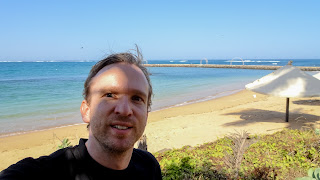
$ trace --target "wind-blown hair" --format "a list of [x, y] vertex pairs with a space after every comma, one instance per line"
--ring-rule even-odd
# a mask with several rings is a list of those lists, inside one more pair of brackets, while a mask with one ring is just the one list
[[120, 53], [112, 54], [105, 58], [105, 59], [101, 60], [94, 65], [91, 70], [84, 84], [83, 96], [85, 100], [89, 103], [90, 103], [90, 87], [91, 81], [101, 69], [109, 65], [122, 62], [134, 65], [138, 67], [144, 74], [147, 80], [149, 88], [148, 95], [148, 101], [147, 103], [148, 111], [150, 111], [152, 102], [151, 98], [153, 94], [153, 91], [151, 81], [149, 76], [150, 74], [146, 67], [143, 66], [143, 57], [138, 47], [136, 47], [136, 51], [135, 49], [136, 54], [130, 53], [132, 52]]

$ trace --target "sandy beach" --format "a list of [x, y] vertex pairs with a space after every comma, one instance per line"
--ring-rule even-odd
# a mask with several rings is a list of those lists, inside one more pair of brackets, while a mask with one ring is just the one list
[[[299, 129], [300, 128], [319, 128], [320, 118], [320, 98], [290, 98], [290, 114], [289, 123], [285, 122], [285, 107], [286, 99], [277, 97], [268, 96], [244, 90], [234, 94], [207, 101], [156, 111], [149, 114], [148, 123], [145, 133], [147, 137], [148, 151], [155, 152], [165, 149], [179, 148], [186, 145], [194, 146], [208, 142], [214, 141], [218, 138], [233, 132], [245, 130], [251, 134], [272, 133], [287, 128]], [[86, 138], [88, 134], [85, 124], [76, 125], [33, 132], [0, 138], [0, 170], [6, 168], [10, 165], [26, 157], [32, 157], [36, 158], [43, 155], [49, 155], [57, 149], [57, 146], [61, 144], [60, 140], [67, 138], [70, 140], [72, 145], [77, 145], [79, 138]]]

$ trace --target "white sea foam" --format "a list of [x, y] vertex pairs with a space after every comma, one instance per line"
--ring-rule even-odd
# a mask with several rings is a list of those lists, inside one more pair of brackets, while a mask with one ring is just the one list
[[238, 60], [232, 60], [234, 61], [230, 60], [225, 61], [223, 62], [250, 62], [255, 63], [253, 62], [263, 63], [267, 63], [272, 62], [270, 63], [275, 62], [281, 62], [279, 61], [274, 61], [266, 60], [268, 61], [258, 60], [242, 60], [244, 61]]

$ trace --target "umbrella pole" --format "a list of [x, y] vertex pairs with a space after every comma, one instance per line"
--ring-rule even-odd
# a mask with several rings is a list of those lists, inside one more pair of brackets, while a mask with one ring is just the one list
[[286, 122], [289, 122], [289, 98], [287, 98], [286, 101]]

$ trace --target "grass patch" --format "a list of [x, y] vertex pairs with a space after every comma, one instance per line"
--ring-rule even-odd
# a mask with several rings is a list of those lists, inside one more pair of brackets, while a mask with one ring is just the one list
[[71, 146], [71, 143], [68, 138], [66, 138], [62, 140], [58, 139], [62, 142], [61, 143], [57, 148], [58, 149], [63, 149], [68, 147]]
[[320, 136], [313, 131], [308, 130], [292, 130], [287, 129], [270, 135], [260, 135], [262, 136], [253, 135], [249, 136], [246, 132], [238, 132], [217, 140], [211, 143], [207, 143], [197, 147], [186, 146], [182, 148], [154, 154], [160, 164], [162, 170], [163, 180], [170, 179], [294, 179], [300, 177], [306, 176], [308, 169], [313, 168], [320, 167]]

